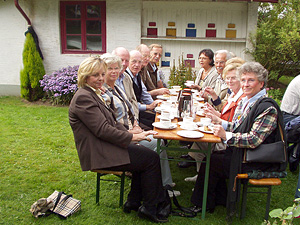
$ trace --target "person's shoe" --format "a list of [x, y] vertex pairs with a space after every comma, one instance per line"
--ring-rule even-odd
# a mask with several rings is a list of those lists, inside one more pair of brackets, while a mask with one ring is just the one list
[[169, 197], [173, 197], [173, 192], [174, 192], [175, 197], [180, 196], [181, 195], [180, 191], [173, 190], [173, 191], [172, 191], [168, 190]]
[[168, 222], [168, 219], [161, 216], [157, 217], [157, 216], [150, 213], [145, 207], [145, 205], [144, 207], [143, 205], [139, 207], [138, 212], [138, 216], [141, 218], [147, 219], [153, 222], [158, 223], [163, 223]]
[[188, 177], [184, 179], [185, 181], [190, 182], [196, 182], [198, 175], [196, 175], [192, 177]]
[[130, 213], [132, 211], [130, 210], [138, 211], [138, 210], [141, 205], [141, 203], [135, 202], [129, 202], [127, 200], [123, 207], [123, 211], [126, 213]]
[[185, 159], [191, 156], [188, 154], [183, 154], [185, 155], [181, 155], [180, 158], [184, 158]]
[[[201, 213], [202, 211], [202, 207], [197, 206], [193, 206], [188, 209], [195, 213]], [[215, 212], [214, 211], [214, 208], [210, 209], [208, 208], [207, 207], [206, 212], [211, 213]]]
[[170, 187], [172, 187], [172, 188], [176, 186], [176, 183], [172, 183], [168, 185], [170, 185]]

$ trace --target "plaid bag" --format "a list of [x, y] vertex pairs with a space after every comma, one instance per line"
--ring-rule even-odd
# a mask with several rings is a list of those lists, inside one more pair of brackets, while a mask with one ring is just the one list
[[72, 198], [72, 195], [67, 195], [63, 192], [54, 191], [54, 192], [46, 199], [51, 200], [55, 203], [53, 207], [50, 210], [54, 213], [55, 213], [64, 218], [66, 218], [81, 209], [81, 201], [80, 201], [76, 199]]

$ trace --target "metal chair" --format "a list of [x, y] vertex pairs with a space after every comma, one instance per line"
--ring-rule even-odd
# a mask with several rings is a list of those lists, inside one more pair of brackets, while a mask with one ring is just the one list
[[[242, 201], [241, 206], [241, 210], [240, 219], [244, 218], [246, 214], [246, 209], [247, 193], [260, 193], [267, 194], [267, 198], [265, 216], [265, 220], [268, 220], [269, 214], [271, 195], [271, 190], [272, 186], [277, 186], [281, 184], [281, 180], [278, 178], [264, 178], [260, 179], [250, 179], [244, 183], [243, 184]], [[265, 188], [268, 190], [264, 191], [248, 191], [248, 187], [251, 188]], [[248, 174], [238, 174], [236, 179], [248, 179]]]
[[[120, 182], [120, 192], [119, 207], [121, 207], [123, 206], [124, 192], [125, 174], [125, 172], [119, 171], [100, 170], [92, 170], [92, 172], [96, 172], [97, 174], [96, 191], [96, 204], [100, 203], [99, 202], [100, 192], [100, 182], [101, 180], [106, 181]], [[112, 175], [114, 175], [120, 178], [120, 180], [108, 179], [104, 179], [100, 177], [102, 177], [109, 174]]]

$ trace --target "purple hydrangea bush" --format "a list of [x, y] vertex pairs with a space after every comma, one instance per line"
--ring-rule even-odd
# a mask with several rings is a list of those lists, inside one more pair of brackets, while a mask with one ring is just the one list
[[77, 74], [79, 66], [80, 65], [77, 65], [72, 67], [70, 66], [66, 67], [54, 72], [50, 75], [44, 75], [42, 80], [40, 80], [40, 86], [43, 87], [43, 91], [46, 92], [47, 96], [50, 100], [53, 105], [68, 105], [78, 88], [77, 83]]

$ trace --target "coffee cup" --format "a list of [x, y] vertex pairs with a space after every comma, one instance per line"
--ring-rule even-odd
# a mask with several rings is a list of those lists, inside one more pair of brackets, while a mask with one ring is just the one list
[[170, 114], [172, 114], [168, 111], [164, 110], [161, 112], [161, 118], [165, 118], [169, 119], [170, 118]]
[[181, 89], [181, 86], [172, 86], [172, 89], [179, 90]]
[[204, 127], [205, 126], [210, 126], [211, 124], [211, 119], [209, 118], [201, 118], [200, 120]]
[[167, 128], [171, 127], [172, 123], [171, 125], [171, 119], [169, 118], [160, 118], [160, 122], [163, 127]]
[[193, 117], [187, 116], [183, 118], [183, 124], [189, 123], [193, 123], [193, 119], [194, 121]]

